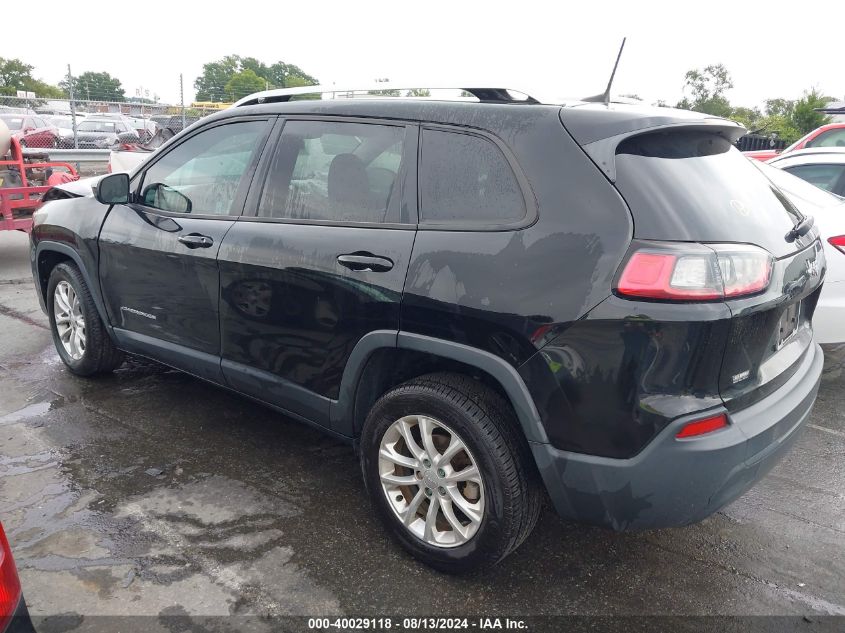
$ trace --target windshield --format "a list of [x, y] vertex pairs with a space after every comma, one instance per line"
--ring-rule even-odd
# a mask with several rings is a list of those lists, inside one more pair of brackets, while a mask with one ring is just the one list
[[23, 117], [17, 117], [6, 115], [0, 115], [0, 120], [3, 120], [4, 122], [10, 130], [21, 130], [23, 122]]
[[49, 123], [61, 129], [72, 129], [72, 123], [71, 119], [67, 119], [59, 117], [54, 117], [49, 119]]
[[86, 120], [79, 124], [78, 129], [80, 131], [106, 132], [111, 133], [115, 132], [115, 121], [104, 121]]
[[634, 216], [635, 236], [641, 239], [710, 242], [738, 242], [758, 244], [779, 257], [794, 252], [798, 244], [786, 241], [785, 236], [803, 217], [796, 207], [727, 139], [713, 133], [696, 131], [673, 131], [644, 134], [625, 139], [617, 148], [617, 186], [629, 205]]

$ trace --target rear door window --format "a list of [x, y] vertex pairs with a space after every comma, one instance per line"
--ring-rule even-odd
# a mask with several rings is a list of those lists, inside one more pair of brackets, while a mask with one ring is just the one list
[[402, 169], [405, 135], [405, 126], [347, 122], [290, 120], [285, 123], [271, 163], [259, 206], [259, 217], [307, 221], [360, 222], [379, 224], [406, 222], [400, 208]]
[[632, 137], [619, 144], [616, 154], [617, 186], [631, 209], [637, 238], [644, 239], [709, 242], [733, 242], [757, 244], [778, 256], [785, 256], [804, 246], [798, 240], [791, 242], [786, 239], [787, 234], [803, 217], [776, 186], [768, 179], [728, 140], [713, 133], [694, 131], [652, 132]]
[[424, 129], [422, 133], [421, 158], [419, 171], [420, 215], [422, 223], [457, 225], [466, 224], [493, 225], [511, 224], [523, 218], [526, 213], [525, 200], [515, 175], [503, 153], [495, 143], [479, 135], [435, 129]]

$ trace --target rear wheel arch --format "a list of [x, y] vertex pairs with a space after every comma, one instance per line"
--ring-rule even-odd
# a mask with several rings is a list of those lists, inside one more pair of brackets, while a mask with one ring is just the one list
[[493, 354], [454, 342], [421, 335], [392, 331], [372, 332], [363, 337], [350, 356], [343, 378], [338, 399], [332, 410], [332, 429], [347, 435], [358, 438], [369, 411], [378, 399], [392, 388], [409, 380], [433, 373], [451, 373], [469, 376], [501, 395], [513, 410], [523, 435], [529, 441], [546, 443], [548, 439], [535, 405], [524, 383], [514, 367]]

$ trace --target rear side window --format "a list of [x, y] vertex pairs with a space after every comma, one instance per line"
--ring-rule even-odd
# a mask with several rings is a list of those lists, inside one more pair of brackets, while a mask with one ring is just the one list
[[824, 190], [839, 193], [839, 185], [845, 178], [845, 164], [816, 164], [812, 165], [800, 165], [792, 167], [786, 167], [784, 170]]
[[507, 224], [523, 219], [526, 211], [524, 198], [515, 175], [501, 150], [489, 139], [472, 134], [429, 129], [423, 129], [421, 159], [419, 170], [420, 212], [422, 222], [437, 224]]
[[631, 209], [635, 227], [635, 237], [643, 239], [709, 242], [735, 242], [756, 244], [779, 256], [784, 256], [800, 248], [800, 243], [787, 241], [786, 235], [802, 217], [781, 191], [726, 139], [715, 134], [695, 131], [674, 131], [645, 134], [629, 138], [619, 144], [616, 154], [617, 186]]
[[286, 121], [271, 163], [259, 206], [259, 217], [300, 220], [332, 221], [337, 222], [398, 223], [403, 221], [400, 212], [402, 162], [405, 127], [347, 122], [305, 121]]
[[820, 134], [816, 137], [806, 143], [806, 147], [845, 147], [845, 128], [839, 128], [826, 131]]

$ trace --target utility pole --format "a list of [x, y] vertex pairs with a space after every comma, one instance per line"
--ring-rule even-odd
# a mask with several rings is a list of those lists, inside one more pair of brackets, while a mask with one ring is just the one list
[[76, 116], [74, 96], [74, 87], [70, 64], [68, 64], [68, 84], [72, 122], [72, 127], [74, 143], [74, 148], [78, 149], [77, 127], [76, 120]]
[[186, 121], [185, 120], [184, 92], [183, 91], [183, 76], [181, 72], [179, 77], [180, 87], [180, 100], [181, 108], [182, 126], [184, 130]]

